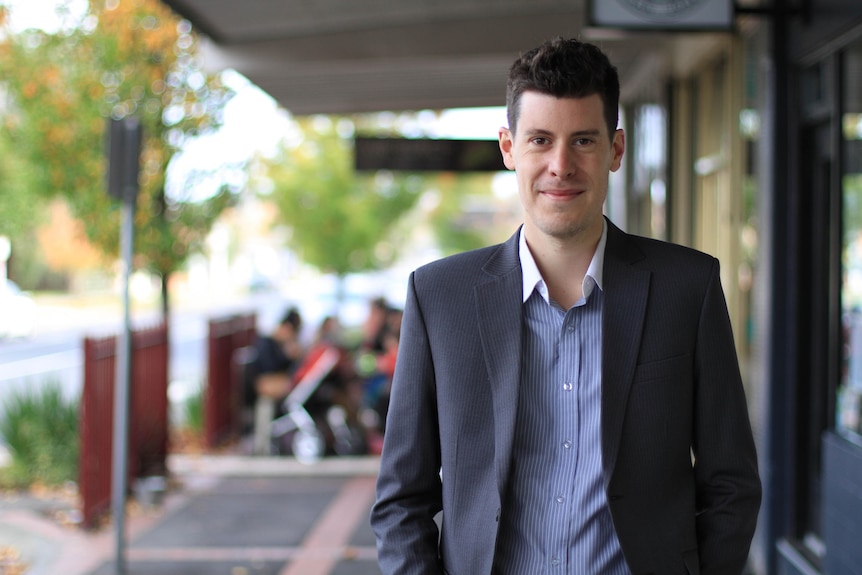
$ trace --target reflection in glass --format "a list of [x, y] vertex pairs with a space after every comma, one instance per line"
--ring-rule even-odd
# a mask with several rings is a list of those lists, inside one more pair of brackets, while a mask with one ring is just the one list
[[836, 427], [840, 432], [862, 434], [862, 74], [862, 42], [858, 42], [847, 50], [844, 56], [843, 76], [844, 80], [842, 129], [843, 139], [842, 169], [843, 231], [842, 261], [843, 279], [841, 296], [842, 300], [845, 363], [836, 403]]

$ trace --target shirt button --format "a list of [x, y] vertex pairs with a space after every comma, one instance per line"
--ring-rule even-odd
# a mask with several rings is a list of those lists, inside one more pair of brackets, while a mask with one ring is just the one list
[[574, 331], [575, 329], [574, 325], [568, 325], [566, 329], [570, 332]]
[[566, 449], [570, 449], [572, 446], [572, 442], [569, 440], [565, 440], [562, 445]]
[[553, 557], [551, 562], [553, 566], [557, 567], [560, 563], [560, 560], [556, 557]]
[[573, 384], [570, 382], [566, 382], [565, 384], [564, 382], [563, 389], [566, 391], [571, 391], [573, 388]]
[[556, 502], [560, 504], [564, 503], [565, 499], [563, 496], [557, 496], [556, 498]]

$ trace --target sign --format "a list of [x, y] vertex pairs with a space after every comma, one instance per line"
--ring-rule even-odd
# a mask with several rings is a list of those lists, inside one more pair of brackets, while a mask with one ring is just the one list
[[681, 30], [689, 31], [698, 30], [730, 30], [733, 22], [733, 0], [588, 0], [588, 20], [590, 26], [626, 29]]
[[416, 172], [421, 171], [482, 172], [495, 171], [506, 171], [497, 140], [459, 140], [437, 139], [379, 138], [357, 137], [355, 141], [355, 166], [358, 171], [386, 170]]
[[142, 138], [142, 128], [138, 119], [133, 117], [122, 119], [110, 119], [108, 124], [107, 145], [108, 160], [107, 189], [110, 196], [128, 203], [134, 204], [138, 191], [139, 160]]

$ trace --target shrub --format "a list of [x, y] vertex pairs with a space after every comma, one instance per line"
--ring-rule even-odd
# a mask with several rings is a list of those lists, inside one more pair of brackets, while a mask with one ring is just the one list
[[203, 401], [204, 393], [203, 386], [198, 386], [196, 390], [186, 399], [183, 405], [183, 417], [185, 426], [194, 433], [202, 433], [203, 429]]
[[64, 398], [60, 385], [54, 382], [49, 382], [35, 390], [11, 392], [0, 412], [0, 432], [9, 450], [11, 458], [10, 465], [4, 471], [4, 482], [17, 486], [24, 486], [36, 483], [55, 485], [77, 480], [79, 449], [79, 401]]

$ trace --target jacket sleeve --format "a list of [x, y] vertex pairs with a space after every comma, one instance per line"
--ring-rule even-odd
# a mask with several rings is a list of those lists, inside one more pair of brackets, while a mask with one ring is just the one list
[[383, 575], [443, 574], [438, 548], [439, 533], [434, 517], [442, 509], [440, 448], [434, 371], [429, 340], [415, 284], [415, 276], [411, 273], [403, 318], [396, 368], [391, 388], [390, 402], [377, 486], [377, 497], [371, 512], [371, 525], [377, 539], [378, 561]]
[[701, 574], [739, 574], [744, 570], [761, 500], [761, 488], [754, 442], [725, 299], [720, 282], [718, 261], [714, 260], [701, 311], [696, 349], [695, 366], [694, 426], [693, 447], [697, 502], [697, 529]]

